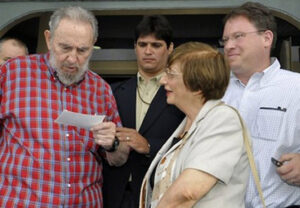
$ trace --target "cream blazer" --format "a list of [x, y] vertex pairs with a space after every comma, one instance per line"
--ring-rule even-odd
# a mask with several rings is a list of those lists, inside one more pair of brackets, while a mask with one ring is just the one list
[[[243, 132], [239, 117], [235, 111], [230, 107], [225, 105], [219, 100], [211, 100], [206, 102], [199, 112], [196, 118], [188, 132], [189, 138], [182, 148], [174, 164], [171, 175], [172, 181], [175, 181], [184, 169], [190, 168], [209, 173], [218, 179], [217, 184], [202, 198], [196, 203], [194, 207], [209, 208], [217, 207], [228, 208], [244, 208], [244, 197], [249, 175], [249, 164], [246, 151], [244, 145], [243, 136]], [[186, 122], [186, 117], [176, 130], [162, 147], [152, 162], [144, 178], [140, 196], [140, 208], [155, 208], [157, 203], [151, 203], [152, 190], [148, 179], [163, 156], [167, 157], [180, 145], [181, 141], [171, 147], [173, 138], [179, 135], [182, 131]], [[156, 172], [155, 181], [159, 180]]]

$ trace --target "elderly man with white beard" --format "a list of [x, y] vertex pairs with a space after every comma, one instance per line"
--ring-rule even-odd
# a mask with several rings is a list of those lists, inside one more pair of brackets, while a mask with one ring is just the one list
[[[116, 136], [116, 126], [120, 126], [120, 120], [115, 101], [109, 86], [102, 78], [88, 69], [88, 64], [98, 33], [97, 21], [90, 12], [80, 7], [67, 7], [56, 10], [51, 17], [49, 24], [50, 30], [45, 30], [45, 36], [49, 52], [45, 54], [38, 54], [16, 58], [8, 61], [0, 69], [0, 117], [1, 121], [0, 154], [0, 207], [103, 207], [102, 192], [102, 159], [106, 160], [112, 165], [122, 165], [127, 159], [129, 149], [127, 145], [121, 144]], [[73, 112], [93, 115], [98, 114], [105, 115], [105, 121], [88, 129], [67, 125], [58, 124], [54, 121], [65, 109]]]

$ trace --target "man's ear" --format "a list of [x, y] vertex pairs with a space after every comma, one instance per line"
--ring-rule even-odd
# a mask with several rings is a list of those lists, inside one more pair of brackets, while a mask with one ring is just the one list
[[168, 49], [168, 54], [170, 55], [173, 51], [174, 50], [174, 46], [173, 42], [171, 42]]
[[50, 40], [51, 38], [51, 34], [49, 30], [45, 30], [44, 32], [45, 40], [49, 51], [51, 48]]
[[134, 42], [134, 50], [136, 54], [136, 48], [137, 44], [138, 43]]
[[97, 40], [96, 38], [93, 42], [93, 46], [95, 46], [95, 45], [97, 41]]
[[266, 30], [264, 33], [264, 43], [265, 47], [269, 47], [270, 48], [272, 47], [273, 39], [273, 32], [270, 30]]

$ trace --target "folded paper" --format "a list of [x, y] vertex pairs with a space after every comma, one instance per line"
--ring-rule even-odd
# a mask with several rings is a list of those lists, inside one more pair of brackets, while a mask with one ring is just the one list
[[63, 110], [63, 111], [55, 121], [57, 123], [65, 125], [69, 125], [87, 129], [89, 129], [94, 126], [102, 122], [105, 117], [104, 115], [92, 115], [77, 113], [66, 110]]

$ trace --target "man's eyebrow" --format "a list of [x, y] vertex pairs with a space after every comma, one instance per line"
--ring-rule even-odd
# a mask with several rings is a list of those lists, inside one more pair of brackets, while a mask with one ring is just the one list
[[163, 43], [161, 42], [152, 42], [149, 44], [158, 44], [163, 45]]
[[61, 46], [66, 47], [71, 47], [71, 46], [65, 43], [57, 43]]
[[[81, 46], [83, 47], [76, 47], [76, 49], [83, 50], [87, 50], [91, 47], [85, 46]], [[64, 43], [59, 43], [60, 46], [64, 47], [68, 47], [72, 48], [72, 46], [68, 44]]]
[[81, 46], [83, 47], [79, 47], [76, 49], [83, 50], [87, 50], [91, 47], [85, 46]]
[[140, 43], [151, 44], [164, 44], [162, 42], [158, 41], [139, 41], [136, 43]]

